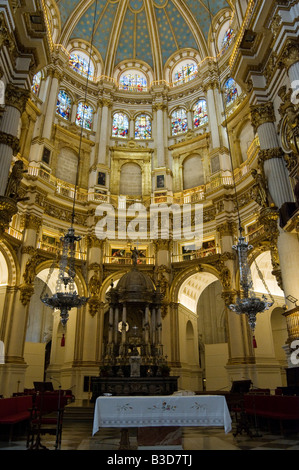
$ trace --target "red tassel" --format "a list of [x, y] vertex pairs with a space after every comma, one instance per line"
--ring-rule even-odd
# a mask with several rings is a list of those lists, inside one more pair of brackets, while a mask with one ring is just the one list
[[64, 347], [65, 345], [65, 337], [63, 333], [61, 340], [61, 347]]
[[255, 336], [253, 336], [253, 348], [257, 348], [257, 342], [256, 341]]

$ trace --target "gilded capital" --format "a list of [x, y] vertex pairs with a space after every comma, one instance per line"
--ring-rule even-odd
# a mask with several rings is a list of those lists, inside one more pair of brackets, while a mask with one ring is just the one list
[[250, 107], [251, 115], [251, 122], [254, 128], [255, 132], [256, 132], [259, 127], [263, 124], [270, 122], [274, 123], [275, 121], [275, 116], [273, 104], [272, 102], [265, 102], [267, 103], [262, 103], [257, 105], [253, 105]]
[[11, 134], [6, 133], [2, 131], [0, 131], [0, 143], [8, 146], [12, 148], [13, 154], [14, 155], [16, 155], [19, 151], [19, 139]]
[[33, 214], [29, 214], [27, 213], [23, 215], [21, 220], [21, 224], [24, 229], [32, 229], [36, 231], [39, 231], [40, 228], [42, 223], [42, 219]]
[[258, 163], [263, 169], [263, 163], [268, 160], [276, 158], [284, 158], [284, 154], [283, 150], [279, 147], [275, 147], [277, 148], [266, 149], [260, 150], [258, 156]]
[[299, 46], [298, 42], [297, 42], [290, 40], [286, 43], [280, 59], [280, 65], [287, 69], [287, 70], [293, 65], [298, 62], [299, 62]]
[[5, 94], [5, 102], [7, 106], [9, 106], [17, 108], [21, 114], [25, 111], [26, 104], [30, 96], [30, 91], [12, 84], [8, 84], [6, 87]]

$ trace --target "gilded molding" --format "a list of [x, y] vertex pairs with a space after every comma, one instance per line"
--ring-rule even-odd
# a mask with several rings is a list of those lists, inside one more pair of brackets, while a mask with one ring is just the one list
[[42, 224], [42, 219], [39, 217], [33, 214], [25, 213], [27, 214], [23, 214], [21, 218], [21, 225], [23, 228], [24, 229], [32, 229], [36, 231], [36, 232], [39, 231], [40, 228]]
[[284, 158], [284, 154], [283, 150], [279, 147], [274, 148], [261, 150], [260, 149], [258, 156], [258, 163], [262, 168], [263, 163], [268, 160], [276, 158]]
[[282, 67], [288, 70], [291, 66], [298, 62], [299, 62], [299, 45], [298, 41], [295, 41], [291, 39], [289, 39], [284, 47], [279, 63]]

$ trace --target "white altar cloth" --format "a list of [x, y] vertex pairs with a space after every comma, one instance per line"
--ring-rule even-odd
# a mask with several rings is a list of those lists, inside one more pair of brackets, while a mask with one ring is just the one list
[[108, 397], [98, 397], [95, 404], [93, 428], [93, 435], [98, 431], [100, 427], [120, 427], [118, 428], [161, 426], [174, 426], [223, 427], [226, 433], [232, 430], [230, 413], [224, 396], [213, 396], [209, 395], [193, 396], [146, 396]]

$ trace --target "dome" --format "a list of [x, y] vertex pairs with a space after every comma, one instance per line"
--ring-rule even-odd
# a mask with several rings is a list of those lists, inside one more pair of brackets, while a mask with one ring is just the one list
[[47, 5], [48, 16], [54, 24], [52, 12], [54, 7], [59, 19], [52, 30], [54, 42], [69, 51], [82, 43], [84, 47], [92, 42], [96, 54], [101, 62], [101, 76], [113, 77], [115, 68], [125, 62], [132, 61], [132, 66], [152, 70], [152, 80], [162, 80], [166, 63], [182, 51], [191, 50], [197, 56], [197, 60], [202, 60], [210, 56], [209, 39], [211, 19], [218, 18], [220, 14], [232, 13], [228, 0], [186, 0], [182, 1], [172, 0], [107, 0], [91, 0], [87, 1], [73, 0], [48, 0]]
[[148, 275], [140, 271], [138, 268], [134, 267], [132, 270], [127, 273], [119, 280], [116, 290], [121, 300], [127, 301], [140, 302], [152, 301], [155, 289], [152, 281]]

